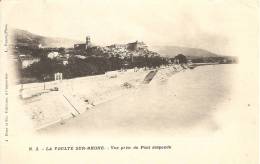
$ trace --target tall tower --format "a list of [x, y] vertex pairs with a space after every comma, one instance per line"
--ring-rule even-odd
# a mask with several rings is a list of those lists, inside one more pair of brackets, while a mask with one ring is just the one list
[[86, 44], [87, 46], [90, 45], [91, 41], [90, 40], [90, 36], [86, 36]]

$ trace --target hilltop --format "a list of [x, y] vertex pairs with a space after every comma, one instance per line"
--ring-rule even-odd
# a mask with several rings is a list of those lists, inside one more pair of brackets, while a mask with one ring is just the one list
[[172, 57], [176, 56], [178, 54], [182, 54], [186, 56], [190, 59], [202, 58], [209, 57], [220, 57], [221, 55], [216, 54], [206, 50], [197, 48], [182, 47], [178, 46], [152, 46], [152, 49], [157, 52], [163, 56], [171, 58]]
[[[10, 35], [13, 41], [12, 43], [15, 45], [32, 46], [36, 46], [40, 45], [44, 47], [61, 47], [68, 48], [73, 47], [74, 44], [81, 43], [81, 41], [64, 38], [60, 38], [48, 37], [35, 34], [32, 33], [25, 30], [17, 29], [14, 28], [10, 30]], [[167, 46], [151, 46], [150, 49], [160, 54], [160, 56], [167, 57], [171, 58], [172, 57], [176, 56], [178, 54], [182, 54], [186, 56], [191, 59], [209, 57], [217, 57], [222, 56], [203, 49], [186, 47], [176, 46], [171, 46], [165, 45]]]
[[73, 46], [75, 43], [79, 43], [80, 41], [65, 38], [47, 37], [35, 34], [32, 33], [24, 30], [18, 29], [12, 28], [14, 29], [10, 29], [10, 33], [9, 34], [12, 40], [12, 43], [15, 45], [20, 45], [32, 47], [40, 45], [44, 47], [62, 47], [66, 48], [73, 47]]

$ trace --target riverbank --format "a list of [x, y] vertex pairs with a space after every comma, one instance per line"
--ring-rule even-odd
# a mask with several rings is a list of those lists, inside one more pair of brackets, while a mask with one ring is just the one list
[[147, 70], [141, 69], [137, 71], [133, 69], [125, 71], [117, 71], [109, 72], [104, 75], [91, 76], [45, 83], [39, 83], [25, 84], [21, 93], [25, 111], [30, 118], [33, 124], [36, 129], [41, 129], [56, 123], [64, 124], [65, 120], [71, 118], [80, 117], [81, 114], [94, 109], [96, 106], [132, 92], [143, 88], [143, 86], [155, 83], [162, 83], [175, 73], [180, 71], [186, 68], [179, 65], [174, 65], [158, 69], [152, 81], [145, 85], [144, 81], [147, 75], [154, 70]]
[[[67, 135], [77, 136], [81, 135], [95, 138], [99, 136], [104, 136], [113, 138], [120, 136], [135, 137], [148, 136], [185, 136], [207, 134], [217, 132], [224, 126], [218, 118], [222, 116], [222, 112], [228, 112], [229, 106], [234, 104], [233, 86], [236, 75], [236, 65], [211, 65], [194, 68], [193, 70], [187, 69], [183, 70], [179, 73], [173, 72], [166, 68], [158, 72], [152, 81], [147, 85], [140, 85], [139, 89], [131, 90], [126, 94], [98, 105], [94, 109], [84, 113], [78, 117], [65, 121], [63, 125], [55, 124], [39, 131], [41, 135], [63, 135], [65, 131]], [[224, 122], [228, 124], [228, 117]]]

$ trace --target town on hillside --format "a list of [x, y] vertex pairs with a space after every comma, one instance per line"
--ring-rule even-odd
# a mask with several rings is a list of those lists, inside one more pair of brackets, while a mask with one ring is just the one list
[[136, 69], [141, 68], [149, 69], [150, 68], [157, 68], [164, 65], [169, 65], [173, 63], [177, 64], [206, 63], [214, 63], [221, 64], [236, 63], [238, 59], [231, 57], [214, 57], [189, 59], [184, 54], [178, 54], [174, 57], [163, 57], [157, 52], [151, 51], [144, 42], [137, 41], [125, 44], [114, 44], [107, 46], [97, 46], [92, 43], [90, 36], [86, 36], [85, 43], [74, 44], [74, 47], [68, 48], [59, 47], [55, 48], [45, 47], [43, 45], [35, 43], [31, 44], [17, 43], [11, 47], [14, 53], [18, 55], [19, 62], [20, 83], [25, 83], [45, 81], [50, 81], [55, 79], [54, 73], [62, 73], [63, 77], [67, 79], [78, 77], [93, 75], [103, 74], [109, 71], [119, 70], [121, 71], [134, 68]]

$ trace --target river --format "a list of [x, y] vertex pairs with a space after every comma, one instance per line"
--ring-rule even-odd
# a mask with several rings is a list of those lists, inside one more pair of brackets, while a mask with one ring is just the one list
[[98, 105], [93, 109], [82, 114], [80, 116], [67, 121], [63, 125], [57, 124], [40, 131], [40, 133], [49, 134], [62, 134], [66, 131], [66, 134], [78, 134], [92, 136], [106, 135], [113, 136], [119, 133], [126, 136], [131, 135], [137, 136], [156, 135], [175, 135], [188, 132], [197, 133], [210, 133], [216, 131], [220, 128], [214, 117], [215, 113], [220, 110], [226, 110], [220, 107], [224, 104], [232, 102], [232, 85], [234, 81], [233, 77], [236, 65], [210, 65], [197, 67], [192, 70], [186, 70], [173, 75], [163, 82], [154, 80], [149, 84], [130, 92], [126, 95], [108, 102]]

